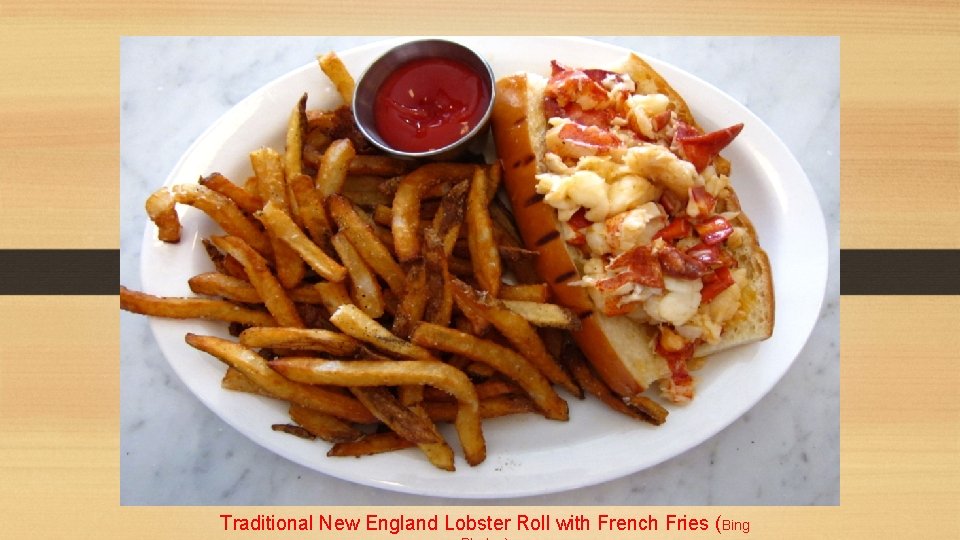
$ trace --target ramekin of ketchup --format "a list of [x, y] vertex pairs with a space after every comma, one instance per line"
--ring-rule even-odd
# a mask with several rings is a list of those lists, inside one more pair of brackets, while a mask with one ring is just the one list
[[409, 157], [449, 158], [458, 153], [486, 131], [493, 104], [494, 76], [488, 64], [470, 49], [450, 41], [432, 39], [405, 43], [390, 50], [372, 64], [357, 83], [354, 98], [354, 114], [360, 131], [376, 146], [389, 153]]

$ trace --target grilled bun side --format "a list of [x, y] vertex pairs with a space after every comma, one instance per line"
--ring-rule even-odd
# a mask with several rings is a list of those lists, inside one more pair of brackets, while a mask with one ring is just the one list
[[[739, 245], [728, 245], [740, 268], [747, 269], [747, 279], [743, 287], [740, 310], [731, 322], [727, 323], [719, 341], [698, 345], [695, 356], [706, 356], [738, 346], [766, 339], [773, 334], [775, 305], [771, 268], [768, 256], [760, 246], [755, 228], [742, 212], [730, 222], [735, 227], [742, 228], [744, 232], [738, 239]], [[658, 72], [636, 54], [631, 53], [620, 66], [613, 69], [628, 75], [637, 83], [638, 91], [663, 94], [668, 97], [679, 119], [688, 124], [704, 131], [679, 93], [667, 83]], [[717, 198], [726, 211], [741, 211], [741, 206], [734, 190], [728, 186]], [[730, 162], [721, 156], [715, 156], [713, 164], [718, 174], [729, 176], [731, 171]]]
[[608, 317], [598, 312], [585, 288], [567, 284], [580, 279], [582, 264], [576, 251], [569, 248], [563, 238], [555, 209], [546, 204], [536, 190], [536, 175], [542, 167], [546, 126], [542, 105], [545, 80], [535, 75], [519, 74], [498, 80], [492, 120], [494, 139], [504, 172], [504, 183], [526, 248], [538, 251], [537, 272], [549, 285], [558, 303], [575, 311], [581, 317], [582, 329], [573, 333], [573, 338], [607, 384], [619, 395], [630, 396], [642, 392], [653, 382], [670, 374], [666, 361], [654, 353], [651, 343], [655, 336], [652, 328], [637, 324], [623, 317]]

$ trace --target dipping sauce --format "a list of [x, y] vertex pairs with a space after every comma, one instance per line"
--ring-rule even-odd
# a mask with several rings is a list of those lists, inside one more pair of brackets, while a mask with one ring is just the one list
[[410, 61], [402, 65], [388, 76], [377, 92], [374, 105], [374, 113], [376, 129], [383, 140], [397, 150], [409, 152], [423, 152], [445, 147], [457, 141], [470, 132], [483, 118], [491, 97], [491, 90], [482, 77], [464, 63], [446, 58], [429, 57]]

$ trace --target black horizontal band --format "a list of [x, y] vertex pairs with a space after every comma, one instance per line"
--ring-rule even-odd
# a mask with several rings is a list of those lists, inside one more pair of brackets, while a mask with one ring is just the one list
[[[840, 254], [840, 291], [842, 295], [960, 295], [960, 250], [870, 249], [843, 249]], [[0, 295], [117, 295], [119, 288], [119, 250], [107, 249], [95, 250], [59, 249], [43, 250], [18, 249], [14, 250], [0, 250]]]
[[0, 295], [119, 295], [119, 249], [52, 249], [46, 250], [24, 249], [0, 250]]
[[841, 295], [960, 295], [960, 250], [927, 250], [905, 249], [900, 250], [878, 249], [845, 249], [840, 252], [840, 289]]

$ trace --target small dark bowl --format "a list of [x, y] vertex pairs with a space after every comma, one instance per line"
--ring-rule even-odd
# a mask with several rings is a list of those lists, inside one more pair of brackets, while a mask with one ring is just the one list
[[[485, 60], [469, 48], [454, 42], [437, 39], [429, 39], [404, 43], [389, 50], [374, 62], [370, 66], [360, 78], [355, 88], [353, 103], [354, 115], [359, 130], [373, 145], [390, 154], [406, 158], [454, 159], [459, 156], [474, 143], [486, 135], [494, 101], [495, 78], [492, 70]], [[443, 147], [426, 151], [416, 152], [405, 151], [394, 148], [384, 141], [377, 130], [374, 114], [375, 99], [379, 89], [388, 76], [396, 69], [402, 65], [413, 60], [436, 57], [452, 59], [461, 62], [474, 71], [489, 84], [490, 97], [483, 115], [477, 125], [457, 140]]]

